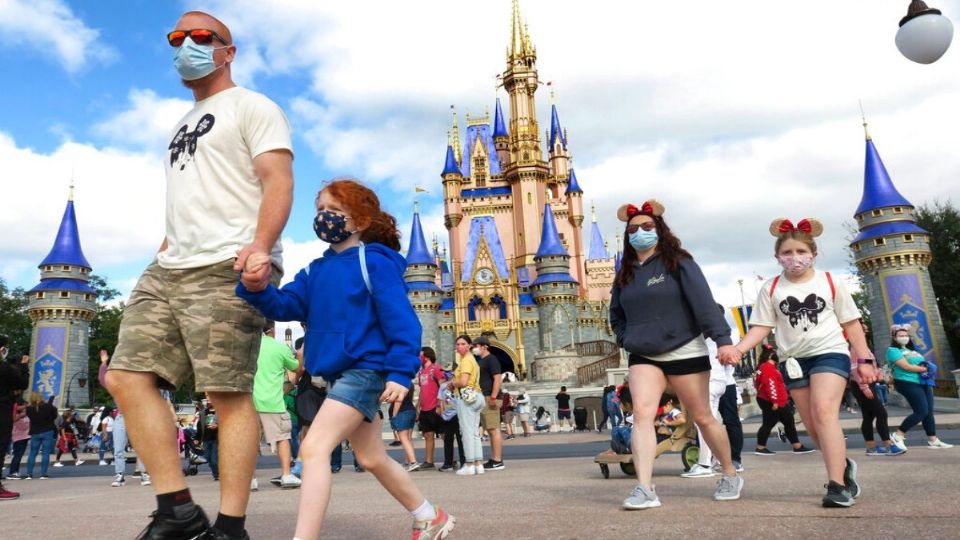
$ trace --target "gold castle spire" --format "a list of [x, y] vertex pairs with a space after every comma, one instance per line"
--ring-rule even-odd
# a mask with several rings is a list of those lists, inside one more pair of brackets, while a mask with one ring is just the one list
[[462, 165], [462, 160], [460, 143], [458, 123], [456, 110], [454, 105], [451, 105], [452, 115], [452, 145], [458, 166]]
[[518, 0], [513, 0], [512, 10], [511, 37], [510, 48], [508, 52], [509, 61], [513, 62], [518, 61], [525, 56], [535, 54], [535, 52], [529, 38], [527, 25], [522, 22]]
[[865, 140], [871, 140], [870, 134], [868, 130], [868, 124], [866, 120], [864, 110], [862, 105], [862, 101], [858, 99], [858, 103], [860, 108], [862, 120], [862, 124], [864, 129], [865, 136]]

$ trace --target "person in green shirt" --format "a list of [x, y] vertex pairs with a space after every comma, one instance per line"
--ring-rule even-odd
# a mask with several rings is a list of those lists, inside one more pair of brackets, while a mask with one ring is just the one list
[[280, 487], [284, 489], [299, 488], [302, 481], [291, 473], [291, 453], [292, 421], [284, 401], [283, 388], [287, 371], [295, 371], [298, 367], [298, 363], [290, 349], [282, 343], [274, 339], [274, 323], [269, 321], [262, 337], [260, 352], [257, 363], [257, 371], [254, 378], [253, 402], [259, 416], [265, 440], [278, 456], [282, 472], [279, 481]]

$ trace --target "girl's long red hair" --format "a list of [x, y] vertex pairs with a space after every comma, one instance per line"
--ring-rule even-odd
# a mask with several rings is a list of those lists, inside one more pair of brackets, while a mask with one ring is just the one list
[[361, 234], [361, 240], [366, 243], [374, 242], [383, 244], [397, 251], [400, 251], [400, 232], [397, 226], [397, 220], [390, 214], [382, 210], [379, 199], [373, 191], [356, 180], [348, 178], [340, 178], [330, 182], [322, 188], [320, 192], [327, 191], [342, 204], [345, 209], [356, 222], [358, 226], [364, 228]]

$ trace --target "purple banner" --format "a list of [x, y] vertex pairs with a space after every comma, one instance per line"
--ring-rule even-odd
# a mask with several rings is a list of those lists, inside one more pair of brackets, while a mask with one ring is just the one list
[[893, 324], [905, 324], [911, 326], [910, 334], [916, 350], [929, 360], [935, 361], [933, 346], [933, 337], [930, 331], [927, 316], [923, 307], [923, 296], [918, 274], [897, 274], [885, 276], [885, 282], [887, 298]]

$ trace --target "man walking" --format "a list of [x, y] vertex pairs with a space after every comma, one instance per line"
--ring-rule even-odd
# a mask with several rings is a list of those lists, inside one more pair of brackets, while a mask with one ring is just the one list
[[268, 321], [262, 337], [254, 382], [253, 403], [259, 417], [265, 439], [278, 456], [282, 472], [280, 478], [274, 480], [282, 489], [300, 488], [301, 480], [291, 473], [292, 452], [291, 447], [292, 422], [283, 398], [283, 388], [287, 371], [295, 371], [298, 367], [298, 362], [289, 348], [274, 338], [275, 330], [273, 321]]
[[442, 419], [437, 412], [438, 402], [439, 386], [446, 379], [443, 371], [436, 363], [436, 352], [430, 347], [423, 347], [420, 355], [422, 366], [417, 378], [420, 389], [417, 408], [419, 428], [424, 439], [425, 447], [425, 459], [418, 469], [423, 470], [434, 469], [435, 433], [441, 431], [443, 424]]
[[501, 470], [505, 468], [502, 458], [502, 438], [500, 430], [500, 411], [502, 403], [501, 385], [502, 381], [499, 359], [489, 352], [490, 342], [487, 336], [482, 335], [473, 341], [474, 351], [479, 367], [479, 383], [487, 404], [481, 412], [481, 426], [488, 433], [491, 447], [491, 457], [484, 465], [484, 470]]
[[[12, 437], [14, 405], [18, 398], [19, 392], [26, 389], [29, 384], [29, 356], [25, 354], [8, 363], [8, 337], [0, 334], [0, 478], [2, 478], [2, 469], [7, 450], [10, 446]], [[21, 495], [17, 492], [9, 491], [0, 482], [0, 501], [17, 499]]]
[[[107, 387], [124, 412], [127, 429], [151, 475], [157, 499], [157, 512], [139, 538], [146, 539], [247, 538], [244, 522], [257, 455], [258, 419], [250, 396], [264, 319], [256, 310], [234, 294], [238, 271], [246, 271], [248, 280], [278, 282], [281, 271], [281, 247], [278, 240], [289, 215], [292, 198], [292, 150], [289, 123], [279, 107], [263, 95], [236, 86], [231, 77], [231, 66], [237, 53], [229, 28], [207, 12], [189, 11], [182, 16], [166, 39], [175, 52], [174, 65], [184, 85], [192, 91], [196, 104], [173, 128], [164, 165], [167, 179], [166, 232], [155, 261], [144, 271], [124, 310], [117, 349], [107, 375]], [[203, 511], [193, 502], [178, 460], [176, 434], [170, 427], [169, 407], [159, 392], [159, 387], [175, 389], [193, 375], [197, 392], [205, 392], [217, 408], [219, 422], [220, 512], [212, 529]], [[269, 257], [270, 264], [246, 264], [251, 256], [256, 260]]]

